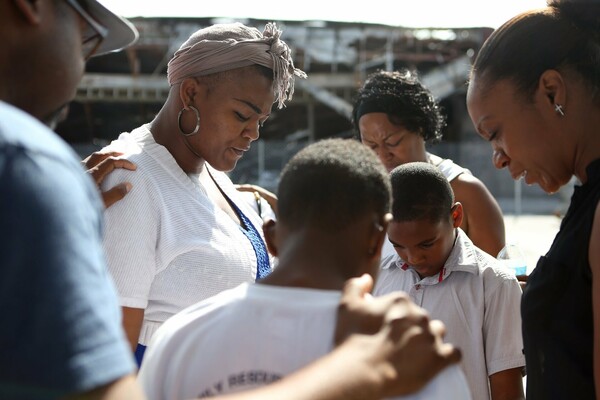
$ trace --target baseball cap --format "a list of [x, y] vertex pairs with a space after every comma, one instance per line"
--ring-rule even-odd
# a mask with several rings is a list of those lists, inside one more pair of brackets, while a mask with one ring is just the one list
[[88, 13], [99, 23], [108, 30], [107, 34], [93, 56], [96, 56], [120, 50], [132, 44], [137, 40], [139, 35], [137, 30], [131, 22], [113, 13], [104, 6], [95, 0], [80, 0]]

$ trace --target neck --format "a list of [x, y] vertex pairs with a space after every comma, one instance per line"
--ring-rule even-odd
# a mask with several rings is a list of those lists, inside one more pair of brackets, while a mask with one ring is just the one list
[[576, 153], [573, 170], [575, 176], [584, 184], [587, 180], [587, 173], [586, 169], [589, 164], [600, 157], [600, 107], [593, 105], [586, 113], [587, 117], [576, 122], [580, 125], [576, 130], [582, 132], [577, 144]]
[[348, 279], [352, 277], [357, 277], [371, 270], [369, 260], [343, 243], [336, 235], [329, 235], [317, 234], [305, 231], [296, 233], [286, 238], [285, 245], [278, 255], [278, 265], [270, 275], [260, 282], [269, 285], [329, 290], [341, 290]]
[[177, 116], [178, 112], [170, 111], [166, 103], [165, 105], [150, 124], [150, 130], [156, 142], [165, 147], [174, 158], [182, 170], [187, 173], [199, 173], [203, 170], [205, 161], [190, 142], [190, 138], [183, 136], [179, 131], [177, 125]]

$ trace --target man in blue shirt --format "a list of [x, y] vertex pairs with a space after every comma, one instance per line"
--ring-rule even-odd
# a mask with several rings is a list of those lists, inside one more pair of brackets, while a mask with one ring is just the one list
[[93, 182], [85, 173], [72, 149], [47, 127], [54, 126], [73, 97], [88, 57], [123, 48], [137, 39], [137, 32], [130, 23], [116, 16], [95, 1], [59, 0], [16, 0], [0, 2], [0, 50], [2, 86], [0, 92], [0, 275], [0, 397], [13, 399], [30, 398], [43, 399], [77, 395], [102, 398], [119, 394], [127, 398], [141, 398], [141, 392], [134, 379], [135, 365], [123, 339], [116, 296], [106, 269], [101, 242], [102, 214], [103, 207]]

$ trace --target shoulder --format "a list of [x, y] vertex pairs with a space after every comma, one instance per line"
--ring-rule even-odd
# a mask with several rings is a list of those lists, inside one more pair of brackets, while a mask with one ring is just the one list
[[6, 103], [0, 102], [0, 144], [3, 148], [10, 147], [20, 148], [29, 152], [48, 157], [53, 157], [62, 161], [76, 164], [79, 162], [73, 149], [62, 139], [58, 135], [32, 116], [17, 108]]
[[450, 184], [454, 192], [456, 201], [462, 203], [466, 212], [470, 215], [476, 213], [480, 210], [481, 212], [492, 213], [488, 216], [500, 217], [501, 211], [497, 202], [489, 190], [481, 180], [470, 174], [462, 174], [450, 182]]
[[483, 193], [487, 193], [488, 189], [482, 181], [473, 175], [464, 173], [466, 174], [461, 174], [451, 181], [449, 181], [454, 191], [459, 190], [461, 191], [477, 193], [479, 192]]
[[517, 279], [513, 272], [504, 266], [501, 261], [493, 257], [480, 249], [477, 249], [479, 262], [480, 275], [481, 275], [485, 286], [489, 292], [496, 290], [503, 290], [509, 288], [518, 289], [520, 293], [520, 287]]
[[464, 174], [471, 175], [471, 172], [467, 169], [457, 164], [451, 159], [444, 159], [440, 157], [430, 153], [428, 155], [430, 160], [444, 175], [448, 181], [452, 181], [458, 177]]
[[460, 259], [472, 268], [472, 271], [485, 280], [500, 282], [507, 280], [516, 280], [513, 274], [503, 265], [501, 261], [476, 246], [464, 231], [460, 228], [458, 228], [459, 235], [456, 242], [461, 250]]

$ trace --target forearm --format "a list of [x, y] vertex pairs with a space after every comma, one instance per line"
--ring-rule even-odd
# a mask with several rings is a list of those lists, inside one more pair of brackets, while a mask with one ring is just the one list
[[523, 390], [522, 372], [522, 368], [514, 368], [498, 372], [490, 376], [490, 387], [492, 400], [524, 400], [525, 398]]

